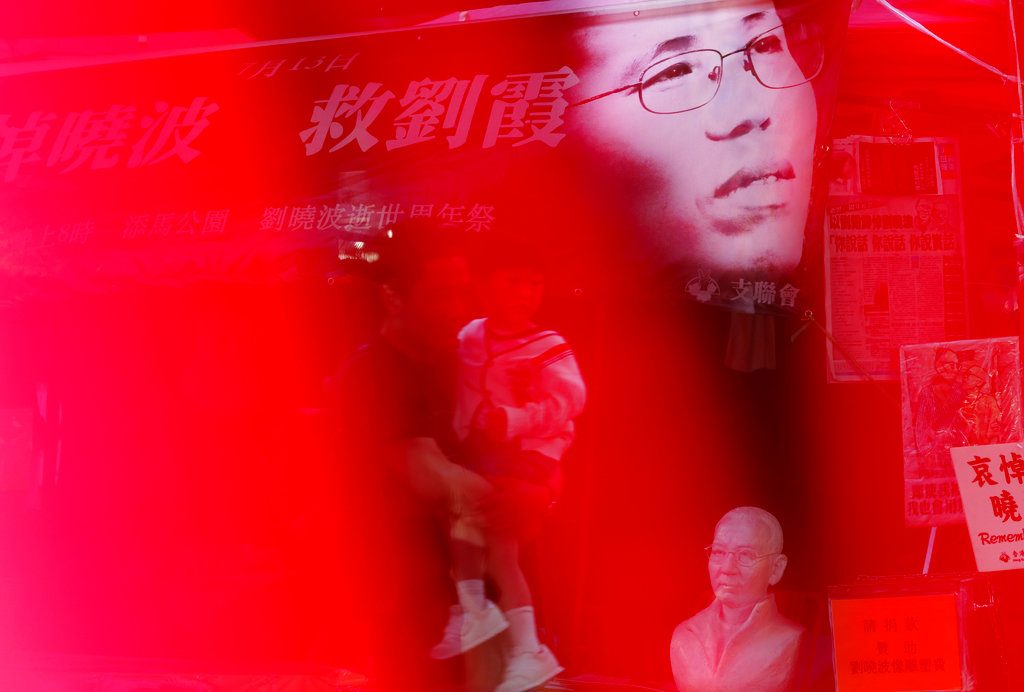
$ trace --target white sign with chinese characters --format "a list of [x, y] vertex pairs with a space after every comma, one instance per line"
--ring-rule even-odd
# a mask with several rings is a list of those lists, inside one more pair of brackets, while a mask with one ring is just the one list
[[1024, 515], [1020, 514], [1024, 506], [1024, 442], [952, 448], [950, 452], [961, 494], [972, 546], [979, 571], [994, 571], [1024, 568]]

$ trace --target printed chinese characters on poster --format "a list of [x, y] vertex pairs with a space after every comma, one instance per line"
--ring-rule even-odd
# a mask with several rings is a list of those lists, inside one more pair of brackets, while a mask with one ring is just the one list
[[953, 491], [956, 479], [949, 453], [950, 448], [1013, 441], [1021, 436], [1020, 379], [1017, 337], [904, 346], [901, 350], [902, 410], [905, 492], [905, 517], [908, 525], [934, 525], [961, 522], [963, 515], [959, 499]]
[[901, 146], [888, 143], [884, 138], [854, 137], [835, 142], [830, 169], [830, 195], [825, 219], [826, 325], [835, 341], [827, 341], [829, 381], [896, 380], [898, 373], [897, 351], [900, 345], [946, 341], [967, 337], [965, 250], [960, 204], [958, 150], [953, 140], [923, 139]]

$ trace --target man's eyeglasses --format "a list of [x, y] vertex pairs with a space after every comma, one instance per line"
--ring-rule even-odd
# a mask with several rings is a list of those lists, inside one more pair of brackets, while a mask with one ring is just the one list
[[726, 550], [713, 545], [704, 548], [705, 551], [711, 563], [718, 564], [725, 562], [729, 555], [733, 555], [738, 565], [746, 568], [754, 566], [758, 561], [780, 554], [777, 552], [773, 552], [761, 555], [756, 554], [752, 549], [743, 549], [735, 551]]
[[643, 107], [649, 112], [657, 114], [675, 114], [697, 109], [712, 101], [720, 88], [725, 58], [739, 54], [744, 55], [744, 69], [749, 70], [761, 85], [770, 89], [782, 89], [794, 87], [812, 80], [821, 72], [824, 62], [824, 34], [820, 26], [813, 22], [794, 22], [780, 25], [756, 36], [741, 48], [724, 54], [714, 48], [689, 51], [663, 59], [650, 65], [641, 73], [639, 81], [584, 99], [571, 105], [578, 106], [627, 90], [635, 90]]

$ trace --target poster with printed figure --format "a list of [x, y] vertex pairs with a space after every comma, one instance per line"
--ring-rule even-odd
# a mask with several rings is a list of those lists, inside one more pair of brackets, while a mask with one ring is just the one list
[[1021, 438], [1020, 375], [1018, 337], [999, 338], [904, 346], [900, 350], [904, 471], [905, 522], [909, 526], [929, 526], [963, 522], [963, 509], [949, 450], [958, 447], [1015, 441]]

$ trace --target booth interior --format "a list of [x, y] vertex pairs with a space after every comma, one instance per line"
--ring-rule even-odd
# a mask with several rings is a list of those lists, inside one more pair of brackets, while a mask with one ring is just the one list
[[[105, 7], [37, 17], [32, 8], [0, 30], [0, 677], [32, 689], [149, 689], [160, 681], [186, 689], [400, 689], [395, 652], [442, 633], [453, 600], [451, 519], [404, 486], [379, 440], [433, 415], [434, 390], [457, 391], [438, 365], [429, 385], [403, 371], [352, 385], [351, 369], [370, 345], [392, 338], [394, 317], [422, 308], [436, 331], [451, 312], [496, 323], [489, 267], [520, 258], [541, 277], [543, 297], [529, 320], [569, 343], [586, 393], [559, 428], [558, 480], [517, 556], [532, 595], [537, 637], [563, 668], [545, 689], [689, 689], [681, 628], [727, 599], [718, 568], [775, 569], [761, 591], [803, 634], [798, 672], [778, 689], [1014, 689], [1016, 632], [1024, 617], [1024, 487], [1019, 308], [1024, 209], [1020, 204], [1022, 96], [1018, 22], [1024, 2], [931, 0], [650, 2], [538, 2], [492, 7], [476, 2], [393, 3], [359, 11], [321, 2], [280, 7], [157, 2], [147, 11]], [[495, 689], [508, 654], [492, 642], [464, 656], [407, 663], [418, 689]], [[743, 554], [721, 532], [734, 508], [761, 508], [781, 526], [777, 546]], [[424, 295], [418, 273], [392, 259], [411, 247], [433, 258], [451, 238], [468, 274]], [[411, 392], [411, 409], [380, 402], [394, 389]], [[538, 373], [556, 360], [549, 351], [517, 372]], [[439, 355], [402, 345], [418, 367]], [[547, 397], [538, 378], [521, 400]], [[487, 598], [500, 598], [489, 573]]]

